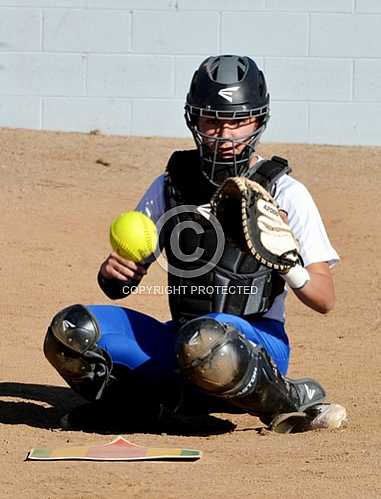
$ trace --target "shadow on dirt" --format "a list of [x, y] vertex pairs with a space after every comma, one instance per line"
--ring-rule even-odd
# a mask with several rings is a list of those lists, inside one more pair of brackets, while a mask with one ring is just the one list
[[[8, 382], [2, 382], [0, 386], [0, 423], [14, 425], [27, 425], [32, 427], [52, 430], [56, 429], [104, 434], [133, 433], [144, 433], [195, 436], [204, 436], [228, 433], [234, 430], [236, 425], [229, 420], [223, 419], [209, 414], [185, 416], [162, 407], [154, 413], [140, 410], [131, 411], [128, 398], [120, 398], [113, 403], [100, 401], [91, 403], [87, 403], [70, 388], [54, 386]], [[61, 418], [70, 412], [70, 423], [66, 428], [62, 426]], [[135, 406], [140, 407], [139, 400], [135, 400]]]
[[[75, 407], [84, 402], [82, 398], [75, 394], [71, 389], [63, 387], [45, 385], [9, 382], [2, 382], [0, 385], [0, 423], [5, 424], [23, 424], [38, 428], [50, 429], [59, 428], [59, 418]], [[8, 400], [13, 397], [16, 400]]]

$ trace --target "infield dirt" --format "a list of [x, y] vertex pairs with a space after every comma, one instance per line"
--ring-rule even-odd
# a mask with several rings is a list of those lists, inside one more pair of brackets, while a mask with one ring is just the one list
[[[290, 435], [281, 435], [261, 431], [261, 421], [247, 415], [217, 415], [232, 420], [238, 428], [232, 433], [204, 437], [124, 433], [136, 444], [195, 448], [204, 451], [204, 457], [195, 463], [157, 462], [105, 463], [83, 462], [25, 462], [26, 452], [33, 447], [53, 447], [111, 441], [110, 435], [58, 430], [58, 417], [80, 402], [44, 358], [42, 346], [47, 326], [55, 312], [72, 303], [111, 303], [97, 287], [96, 276], [99, 265], [109, 252], [108, 225], [118, 213], [133, 208], [146, 187], [163, 169], [173, 149], [193, 147], [190, 140], [121, 137], [96, 134], [75, 134], [2, 129], [0, 133], [1, 230], [0, 253], [0, 308], [1, 346], [0, 385], [1, 497], [52, 498], [185, 498], [339, 498], [381, 497], [381, 428], [380, 421], [381, 399], [381, 229], [381, 148], [265, 144], [258, 151], [265, 156], [276, 154], [288, 158], [293, 168], [293, 175], [305, 183], [313, 195], [324, 219], [332, 242], [343, 260], [334, 270], [337, 293], [336, 309], [326, 316], [317, 315], [289, 295], [287, 326], [293, 348], [289, 376], [314, 376], [326, 387], [329, 399], [345, 405], [349, 415], [349, 423], [345, 429]], [[132, 295], [122, 303], [166, 321], [169, 317], [166, 295]], [[155, 264], [143, 281], [148, 285], [165, 285], [165, 273]], [[123, 404], [125, 411], [133, 402], [127, 396]]]

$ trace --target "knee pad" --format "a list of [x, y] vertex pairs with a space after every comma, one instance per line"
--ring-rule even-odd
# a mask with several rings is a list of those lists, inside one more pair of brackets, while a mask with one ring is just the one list
[[92, 400], [100, 398], [104, 388], [109, 380], [112, 363], [110, 356], [102, 349], [96, 346], [101, 335], [96, 320], [84, 306], [78, 304], [67, 307], [55, 315], [48, 329], [44, 343], [44, 353], [47, 359], [72, 388], [86, 398]]
[[209, 393], [227, 398], [229, 392], [233, 390], [245, 380], [253, 362], [253, 350], [249, 341], [231, 325], [220, 323], [214, 319], [205, 317], [191, 320], [180, 328], [176, 345], [176, 354], [179, 367], [185, 377], [190, 381]]

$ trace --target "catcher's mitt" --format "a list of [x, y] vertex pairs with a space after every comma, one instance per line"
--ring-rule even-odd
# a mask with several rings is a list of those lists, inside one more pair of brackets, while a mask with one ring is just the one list
[[285, 273], [301, 261], [298, 244], [289, 226], [282, 218], [277, 204], [270, 194], [259, 184], [244, 177], [231, 177], [224, 181], [213, 197], [211, 203], [212, 212], [220, 222], [227, 239], [238, 246], [244, 251], [251, 253], [262, 264], [275, 270]]

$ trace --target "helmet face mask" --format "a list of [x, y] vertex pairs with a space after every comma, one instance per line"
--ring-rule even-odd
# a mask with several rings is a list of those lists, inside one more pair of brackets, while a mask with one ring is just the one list
[[[227, 137], [218, 133], [211, 135], [203, 131], [200, 125], [201, 117], [198, 124], [193, 126], [192, 132], [199, 151], [202, 162], [202, 172], [209, 180], [218, 185], [228, 177], [244, 175], [249, 167], [251, 157], [255, 150], [255, 146], [264, 129], [263, 125], [256, 125], [254, 121], [251, 124], [251, 129], [250, 133], [239, 134], [239, 128], [248, 128], [241, 125], [241, 121], [238, 122], [236, 127], [238, 132]], [[224, 120], [220, 123], [226, 123]]]
[[[254, 61], [247, 57], [226, 55], [207, 58], [194, 74], [185, 105], [185, 117], [187, 125], [192, 133], [200, 155], [202, 172], [211, 183], [218, 185], [227, 177], [245, 174], [250, 167], [250, 159], [255, 150], [255, 146], [264, 130], [269, 118], [269, 97], [263, 73], [259, 70]], [[205, 133], [203, 122], [216, 122], [216, 133]], [[233, 131], [227, 135], [220, 132], [224, 124]], [[241, 127], [244, 133], [238, 132]], [[231, 154], [225, 152], [229, 150]]]

